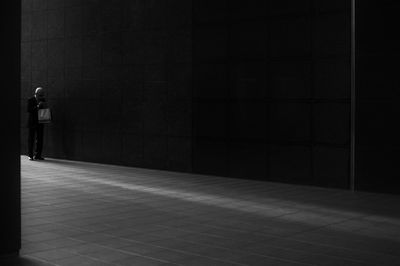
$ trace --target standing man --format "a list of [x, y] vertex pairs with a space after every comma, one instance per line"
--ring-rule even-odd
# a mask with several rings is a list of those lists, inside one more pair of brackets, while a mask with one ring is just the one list
[[[43, 138], [44, 125], [38, 122], [38, 109], [46, 108], [46, 103], [44, 95], [43, 87], [38, 87], [35, 91], [35, 95], [28, 99], [27, 106], [27, 110], [29, 114], [28, 117], [28, 127], [29, 131], [28, 142], [28, 152], [29, 160], [45, 160], [42, 156]], [[36, 141], [35, 156], [33, 153], [34, 145]]]

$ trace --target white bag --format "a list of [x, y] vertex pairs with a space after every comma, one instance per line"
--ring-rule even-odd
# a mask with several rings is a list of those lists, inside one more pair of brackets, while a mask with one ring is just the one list
[[50, 123], [51, 121], [51, 112], [50, 108], [47, 108], [43, 109], [38, 109], [38, 122], [41, 123]]

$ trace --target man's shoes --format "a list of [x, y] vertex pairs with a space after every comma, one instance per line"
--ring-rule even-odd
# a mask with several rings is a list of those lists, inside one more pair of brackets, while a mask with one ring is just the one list
[[34, 157], [34, 160], [46, 160], [42, 157]]
[[31, 161], [34, 161], [34, 158], [29, 156], [29, 160]]

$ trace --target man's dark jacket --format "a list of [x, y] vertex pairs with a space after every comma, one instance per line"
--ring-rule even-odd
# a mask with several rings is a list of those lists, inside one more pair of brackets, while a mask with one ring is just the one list
[[38, 106], [37, 108], [38, 103], [35, 97], [32, 97], [28, 99], [27, 105], [28, 119], [27, 127], [32, 128], [32, 127], [36, 127], [38, 124]]

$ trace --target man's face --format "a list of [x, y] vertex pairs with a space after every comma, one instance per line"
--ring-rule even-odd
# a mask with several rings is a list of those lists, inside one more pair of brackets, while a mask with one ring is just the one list
[[39, 91], [35, 93], [35, 97], [38, 99], [43, 99], [44, 97], [44, 93], [41, 91]]

